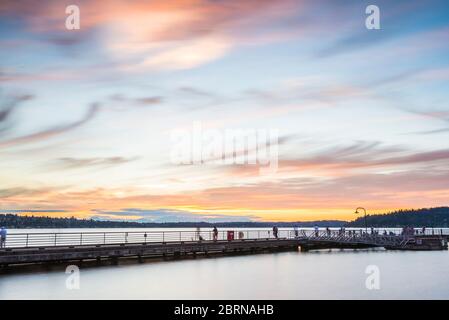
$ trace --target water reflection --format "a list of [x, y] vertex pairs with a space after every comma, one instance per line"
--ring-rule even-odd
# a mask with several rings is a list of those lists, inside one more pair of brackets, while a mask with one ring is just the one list
[[[138, 263], [134, 262], [121, 262], [117, 265], [112, 265], [97, 267], [81, 267], [80, 290], [67, 290], [66, 285], [67, 276], [62, 267], [51, 267], [24, 273], [3, 274], [0, 279], [0, 299], [422, 299], [449, 299], [449, 275], [446, 270], [449, 263], [449, 255], [447, 251], [422, 252], [408, 252], [377, 250], [328, 250], [305, 252], [288, 252], [224, 257]], [[380, 273], [380, 290], [367, 290], [365, 283], [368, 276], [365, 272], [368, 265], [378, 266]]]

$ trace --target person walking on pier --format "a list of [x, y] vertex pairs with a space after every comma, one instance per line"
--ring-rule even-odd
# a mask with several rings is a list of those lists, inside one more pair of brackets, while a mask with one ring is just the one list
[[213, 231], [213, 241], [217, 241], [218, 239], [218, 230], [216, 226], [214, 226]]
[[278, 238], [278, 228], [279, 227], [275, 226], [273, 228], [273, 234], [276, 239]]
[[4, 248], [5, 246], [7, 234], [7, 231], [5, 227], [2, 227], [0, 231], [0, 248]]

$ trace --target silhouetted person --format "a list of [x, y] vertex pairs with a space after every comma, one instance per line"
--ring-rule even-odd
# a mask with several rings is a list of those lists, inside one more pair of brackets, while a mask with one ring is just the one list
[[319, 227], [317, 226], [314, 227], [315, 232], [315, 236], [318, 237], [319, 233]]
[[4, 248], [6, 243], [7, 231], [5, 227], [2, 227], [0, 231], [0, 247], [3, 248]]
[[273, 228], [273, 234], [276, 239], [278, 238], [278, 228], [279, 227], [275, 226]]
[[218, 230], [214, 225], [213, 232], [213, 240], [216, 241], [217, 241], [218, 237]]

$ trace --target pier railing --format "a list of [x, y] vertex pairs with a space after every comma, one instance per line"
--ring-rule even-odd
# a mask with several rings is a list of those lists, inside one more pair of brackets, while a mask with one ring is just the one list
[[[136, 244], [199, 241], [218, 241], [229, 240], [228, 233], [229, 231], [233, 232], [233, 241], [239, 241], [269, 239], [275, 239], [276, 237], [272, 230], [264, 229], [239, 229], [219, 230], [216, 240], [211, 229], [197, 231], [195, 230], [181, 231], [121, 231], [93, 232], [69, 232], [51, 233], [45, 232], [15, 233], [9, 233], [3, 248], [53, 247], [64, 246]], [[351, 240], [368, 240], [374, 237], [380, 241], [386, 238], [397, 237], [401, 235], [401, 229], [376, 229], [374, 233], [368, 232], [361, 229], [333, 230], [319, 229], [318, 231], [310, 229], [280, 229], [276, 238], [283, 239], [308, 238]], [[433, 230], [427, 229], [424, 235], [449, 235], [449, 230], [437, 229]], [[415, 234], [423, 234], [420, 230], [416, 229]]]
[[[56, 246], [102, 245], [159, 243], [176, 242], [199, 241], [211, 241], [215, 240], [214, 235], [212, 230], [203, 230], [199, 231], [132, 231], [128, 232], [124, 231], [100, 232], [74, 232], [52, 233], [12, 233], [8, 234], [5, 244], [5, 248], [49, 247]], [[228, 231], [234, 231], [233, 240], [242, 240], [275, 239], [274, 233], [270, 230], [252, 230], [220, 230], [216, 238], [217, 241], [228, 240]], [[277, 238], [290, 239], [295, 237], [293, 230], [279, 230]]]

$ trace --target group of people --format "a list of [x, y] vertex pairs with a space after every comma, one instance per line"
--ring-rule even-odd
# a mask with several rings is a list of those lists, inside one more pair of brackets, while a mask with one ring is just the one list
[[[196, 239], [199, 241], [203, 241], [204, 239], [202, 235], [201, 236], [201, 231], [200, 227], [197, 227], [196, 230]], [[213, 241], [217, 241], [218, 239], [218, 231], [217, 227], [214, 226], [213, 230], [212, 231]]]
[[[212, 232], [212, 237], [213, 241], [217, 241], [218, 239], [218, 230], [216, 226], [214, 226]], [[201, 231], [199, 227], [197, 227], [196, 232], [196, 236], [197, 240], [201, 241], [205, 239], [201, 236]], [[277, 226], [274, 226], [272, 230], [273, 234], [273, 236], [277, 239], [279, 236], [279, 230]], [[240, 232], [239, 234], [239, 238], [242, 239], [244, 235], [243, 232]], [[297, 228], [296, 231], [297, 233]]]
[[[218, 234], [219, 234], [218, 230], [216, 226], [214, 226], [212, 230], [212, 237], [213, 241], [217, 241], [218, 239]], [[199, 227], [197, 227], [196, 230], [196, 236], [197, 240], [201, 241], [205, 239], [201, 236], [201, 231]], [[273, 234], [273, 236], [277, 239], [279, 236], [279, 230], [277, 226], [274, 226], [272, 230]], [[242, 239], [243, 239], [244, 235], [243, 231], [239, 233], [239, 238]], [[297, 233], [297, 228], [295, 228], [295, 229]]]
[[[329, 236], [334, 232], [338, 232], [339, 235], [347, 235], [351, 236], [364, 235], [362, 236], [373, 235], [371, 236], [379, 235], [379, 230], [377, 230], [372, 227], [370, 228], [369, 232], [364, 232], [362, 229], [358, 230], [347, 230], [343, 227], [337, 230], [333, 231], [328, 227], [326, 227], [325, 230], [327, 236]], [[404, 235], [411, 235], [415, 233], [419, 234], [419, 231], [414, 229], [410, 227], [404, 227], [402, 233]], [[213, 241], [218, 241], [218, 229], [214, 225], [212, 232]], [[272, 231], [273, 237], [277, 239], [279, 238], [279, 230], [277, 226], [273, 226]], [[3, 246], [6, 239], [6, 229], [2, 228], [0, 234], [1, 232], [1, 241]], [[200, 233], [200, 228], [197, 228], [197, 237], [199, 241], [204, 240]], [[315, 225], [314, 230], [315, 236], [319, 237], [319, 227]], [[295, 238], [299, 236], [299, 231], [296, 226], [294, 229]], [[392, 231], [388, 232], [384, 230], [382, 235], [391, 235], [395, 234]], [[423, 227], [420, 233], [424, 234], [427, 228]], [[243, 239], [243, 234], [238, 237]], [[270, 233], [270, 231], [267, 232]]]
[[[409, 227], [407, 226], [402, 228], [401, 235], [407, 235], [411, 236], [417, 234], [419, 234], [419, 230], [415, 230], [413, 227]], [[421, 234], [425, 234], [426, 233], [426, 229], [424, 226], [421, 231]]]

